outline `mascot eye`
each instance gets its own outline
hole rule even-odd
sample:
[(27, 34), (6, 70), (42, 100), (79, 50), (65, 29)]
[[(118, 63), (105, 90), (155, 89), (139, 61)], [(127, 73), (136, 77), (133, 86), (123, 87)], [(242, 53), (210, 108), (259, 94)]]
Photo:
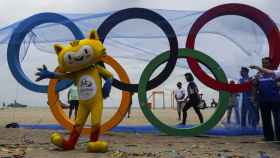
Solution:
[(87, 56), (90, 55), (94, 54), (93, 53), (93, 51), (91, 47), (92, 46), (85, 45), (87, 46), (83, 46), (80, 50), (80, 52)]
[(84, 51), (86, 55), (90, 53), (88, 51), (86, 47), (84, 50)]

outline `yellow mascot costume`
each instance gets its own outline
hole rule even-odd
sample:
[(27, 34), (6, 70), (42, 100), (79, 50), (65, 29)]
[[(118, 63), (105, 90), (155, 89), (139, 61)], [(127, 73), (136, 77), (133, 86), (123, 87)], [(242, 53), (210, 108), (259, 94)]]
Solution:
[[(96, 64), (98, 62), (106, 55), (106, 50), (101, 42), (97, 33), (94, 29), (90, 34), (88, 38), (81, 40), (71, 42), (68, 46), (55, 45), (54, 47), (56, 52), (58, 56), (59, 67), (64, 70), (65, 73), (61, 73), (51, 72), (47, 70), (46, 66), (43, 66), (43, 68), (39, 68), (36, 74), (39, 78), (35, 81), (38, 81), (47, 78), (70, 79), (74, 80), (74, 84), (76, 84), (78, 88), (79, 96), (79, 106), (76, 119), (75, 124), (68, 140), (65, 140), (59, 133), (55, 133), (51, 136), (51, 140), (53, 144), (66, 150), (72, 150), (77, 142), (80, 135), (82, 129), (86, 121), (89, 114), (91, 113), (91, 122), (92, 126), (91, 130), (90, 141), (88, 144), (88, 152), (105, 152), (108, 150), (108, 146), (107, 142), (103, 141), (98, 141), (100, 130), (101, 119), (103, 107), (103, 97), (108, 97), (110, 92), (112, 81), (112, 73), (107, 70), (101, 66)], [(106, 80), (102, 90), (102, 81), (101, 77), (104, 77)]]

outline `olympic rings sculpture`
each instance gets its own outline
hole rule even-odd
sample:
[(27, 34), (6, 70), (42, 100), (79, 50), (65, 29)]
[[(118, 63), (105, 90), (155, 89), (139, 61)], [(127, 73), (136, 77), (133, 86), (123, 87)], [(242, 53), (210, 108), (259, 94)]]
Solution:
[[(277, 45), (280, 41), (279, 31), (276, 25), (270, 17), (263, 12), (253, 7), (242, 4), (225, 4), (213, 8), (207, 11), (198, 18), (194, 23), (187, 38), (186, 45), (186, 49), (178, 49), (178, 42), (175, 32), (167, 20), (160, 15), (150, 10), (141, 8), (130, 8), (119, 11), (113, 14), (104, 21), (97, 30), (103, 43), (110, 30), (123, 21), (137, 18), (147, 20), (157, 25), (165, 34), (168, 39), (170, 47), (170, 51), (162, 53), (153, 59), (145, 68), (141, 75), (139, 84), (130, 84), (127, 74), (124, 70), (114, 59), (109, 56), (103, 61), (113, 67), (117, 72), (121, 81), (114, 79), (113, 84), (118, 89), (123, 90), (121, 104), (117, 113), (107, 122), (102, 127), (102, 132), (109, 130), (121, 122), (128, 109), (129, 99), (129, 92), (138, 92), (139, 103), (142, 111), (147, 119), (156, 127), (161, 131), (171, 135), (182, 135), (186, 136), (198, 135), (205, 132), (216, 125), (225, 113), (229, 95), (229, 92), (241, 92), (251, 89), (251, 83), (238, 84), (232, 85), (227, 83), (227, 79), (224, 72), (216, 62), (204, 53), (194, 50), (195, 40), (196, 36), (201, 28), (209, 21), (217, 17), (227, 15), (238, 15), (249, 19), (256, 23), (264, 32), (269, 42), (269, 55), (272, 59), (274, 69), (280, 64), (280, 49)], [(167, 126), (155, 117), (151, 111), (147, 107), (147, 100), (146, 91), (154, 88), (163, 83), (169, 76), (174, 69), (177, 58), (186, 58), (189, 65), (195, 76), (202, 82), (211, 88), (220, 91), (219, 96), (219, 104), (213, 115), (204, 123), (196, 127), (184, 129), (179, 129)], [(72, 129), (73, 123), (65, 115), (60, 107), (61, 103), (59, 100), (58, 91), (66, 88), (73, 82), (67, 81), (50, 80), (49, 86), (41, 86), (34, 83), (25, 75), (20, 65), (19, 56), (20, 47), (26, 35), (36, 26), (46, 23), (58, 23), (67, 27), (73, 34), (77, 40), (84, 38), (83, 34), (75, 24), (65, 17), (54, 13), (41, 13), (28, 18), (19, 24), (12, 35), (8, 45), (7, 55), (10, 71), (19, 83), (26, 88), (33, 91), (43, 93), (48, 93), (48, 102), (53, 114), (59, 123), (63, 125), (66, 129)], [(167, 61), (167, 63), (163, 71), (153, 79), (149, 80), (152, 73), (157, 67)], [(216, 79), (214, 79), (205, 73), (196, 62), (200, 62), (210, 69)], [(83, 133), (88, 135), (89, 129), (84, 129)]]

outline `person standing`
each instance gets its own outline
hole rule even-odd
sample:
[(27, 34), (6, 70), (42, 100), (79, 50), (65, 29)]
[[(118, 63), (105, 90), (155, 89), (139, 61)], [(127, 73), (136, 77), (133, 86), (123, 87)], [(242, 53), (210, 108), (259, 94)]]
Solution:
[[(227, 113), (227, 123), (229, 124), (231, 123), (231, 119), (232, 109), (234, 109), (235, 113), (236, 124), (240, 124), (239, 106), (238, 105), (238, 94), (236, 93), (231, 93), (230, 96), (228, 108)], [(232, 80), (231, 79), (230, 84), (234, 84), (236, 83)]]
[(219, 105), (218, 104), (215, 100), (216, 99), (212, 98), (212, 101), (210, 105), (211, 105), (211, 109), (212, 107), (215, 108)]
[[(243, 128), (250, 124), (254, 129), (257, 126), (259, 118), (259, 113), (258, 115), (257, 107), (254, 106), (252, 100), (252, 95), (251, 91), (244, 91), (246, 92), (242, 92), (241, 112), (241, 127), (243, 127)], [(249, 69), (246, 67), (242, 67), (240, 73), (241, 77), (240, 82), (242, 84), (252, 79), (250, 78), (249, 77)], [(248, 119), (248, 123), (247, 121)]]
[(175, 97), (177, 104), (177, 110), (178, 116), (178, 120), (181, 120), (181, 115), (182, 109), (184, 105), (185, 95), (185, 91), (182, 87), (182, 83), (180, 82), (179, 82), (175, 85), (177, 85), (177, 89), (175, 91)]
[(130, 93), (130, 99), (129, 106), (127, 114), (127, 118), (130, 118), (131, 113), (132, 103), (134, 92), (130, 92), (129, 95)]
[(70, 88), (68, 92), (67, 99), (68, 97), (68, 103), (70, 104), (69, 111), (69, 116), (70, 120), (73, 112), (74, 109), (75, 119), (76, 119), (78, 107), (79, 105), (79, 99), (78, 90), (77, 86), (73, 84)]
[[(264, 139), (267, 141), (273, 141), (276, 135), (276, 140), (280, 142), (280, 99), (279, 88), (280, 70), (270, 70), (272, 61), (270, 57), (266, 57), (262, 59), (262, 67), (257, 66), (253, 65), (249, 68), (254, 69), (258, 70), (255, 80), (253, 83), (256, 88), (256, 101), (259, 105), (260, 106), (261, 116), (263, 124), (263, 129)], [(274, 131), (273, 128), (271, 114), (272, 112), (274, 119)]]
[(187, 112), (191, 107), (193, 107), (195, 111), (199, 118), (201, 124), (202, 122), (203, 124), (203, 116), (200, 110), (199, 106), (200, 100), (199, 91), (197, 86), (194, 81), (194, 79), (191, 73), (186, 73), (185, 76), (186, 81), (188, 82), (188, 86), (187, 89), (188, 95), (186, 99), (185, 99), (186, 101), (185, 106), (183, 108), (183, 117), (182, 124), (184, 125), (186, 124)]

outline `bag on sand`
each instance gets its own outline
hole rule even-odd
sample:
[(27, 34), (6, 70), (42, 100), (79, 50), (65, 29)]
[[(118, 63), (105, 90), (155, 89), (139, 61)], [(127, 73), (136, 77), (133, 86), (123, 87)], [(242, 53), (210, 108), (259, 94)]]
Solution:
[(10, 123), (5, 126), (7, 128), (19, 128), (19, 124), (15, 122), (11, 123)]

